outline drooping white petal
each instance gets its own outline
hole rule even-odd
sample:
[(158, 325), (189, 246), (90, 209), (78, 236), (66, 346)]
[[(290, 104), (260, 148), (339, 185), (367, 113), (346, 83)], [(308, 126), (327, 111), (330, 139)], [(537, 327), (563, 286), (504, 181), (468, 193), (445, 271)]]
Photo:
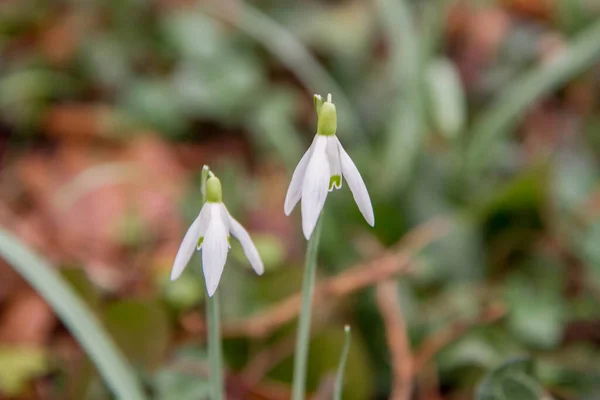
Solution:
[(358, 207), (366, 221), (373, 227), (375, 222), (373, 210), (370, 198), (364, 182), (357, 168), (338, 140), (339, 152), (340, 154), (343, 176), (346, 180)]
[(302, 191), (302, 184), (306, 169), (314, 148), (315, 140), (313, 140), (310, 147), (305, 153), (298, 164), (293, 174), (286, 196), (284, 204), (284, 211), (285, 215), (289, 215), (292, 211), (297, 203), (300, 199)]
[[(210, 221), (211, 214), (211, 210), (210, 203), (206, 203), (202, 208), (198, 217), (200, 221), (199, 234), (199, 239), (204, 237)], [(198, 240), (196, 249), (199, 250), (202, 248), (200, 241)]]
[(333, 191), (335, 189), (340, 189), (342, 186), (342, 169), (341, 162), (340, 158), (339, 141), (335, 135), (327, 137), (327, 141), (326, 152), (330, 168), (330, 176), (329, 191)]
[(221, 207), (221, 203), (209, 203), (205, 206), (210, 206), (210, 221), (204, 237), (202, 245), (202, 257), (203, 271), (207, 289), (209, 296), (213, 295), (217, 288), (223, 271), (229, 249), (228, 240), (228, 229), (226, 223), (222, 218)]
[(199, 238), (202, 236), (208, 225), (210, 210), (205, 204), (201, 210), (198, 216), (185, 234), (179, 249), (176, 255), (172, 270), (170, 279), (173, 281), (179, 277), (187, 265), (192, 256), (197, 244)]
[(239, 222), (231, 216), (225, 206), (222, 204), (222, 212), (226, 217), (229, 224), (230, 233), (239, 240), (245, 254), (254, 270), (258, 275), (262, 275), (264, 271), (264, 265), (258, 252), (249, 234)]
[(330, 176), (330, 169), (326, 154), (326, 150), (327, 138), (318, 134), (315, 140), (311, 157), (307, 167), (302, 186), (302, 200), (301, 204), (302, 210), (302, 224), (304, 235), (308, 241), (315, 227), (326, 199), (328, 191)]

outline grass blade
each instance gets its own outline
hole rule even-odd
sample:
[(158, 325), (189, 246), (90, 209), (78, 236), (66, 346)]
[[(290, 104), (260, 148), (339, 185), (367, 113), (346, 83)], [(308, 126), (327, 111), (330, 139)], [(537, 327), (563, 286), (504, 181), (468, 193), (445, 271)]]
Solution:
[(107, 384), (119, 399), (142, 400), (146, 398), (132, 368), (86, 304), (76, 295), (74, 291), (53, 268), (50, 264), (34, 253), (19, 240), (4, 230), (0, 230), (0, 255), (26, 280), (30, 283), (51, 306), (55, 312), (90, 357)]
[(336, 376), (336, 379), (334, 389), (334, 400), (341, 400), (342, 398), (343, 380), (345, 368), (350, 347), (351, 339), (351, 329), (349, 325), (345, 325), (345, 338), (344, 345), (341, 356)]
[(221, 7), (215, 6), (205, 6), (201, 10), (212, 16), (223, 20), (231, 24), (261, 44), (297, 76), (303, 85), (315, 93), (330, 93), (334, 96), (340, 117), (338, 121), (341, 130), (350, 137), (361, 142), (365, 136), (364, 128), (350, 102), (341, 88), (325, 69), (296, 37), (277, 22), (257, 9), (241, 1), (234, 12), (228, 12)]
[(395, 189), (404, 186), (407, 182), (417, 157), (422, 140), (424, 129), (424, 115), (421, 85), (422, 78), (420, 68), (421, 52), (417, 35), (410, 9), (405, 0), (379, 0), (378, 3), (381, 17), (383, 21), (387, 39), (390, 44), (393, 69), (396, 80), (393, 84), (399, 89), (399, 94), (393, 106), (394, 116), (390, 119), (383, 158), (383, 169), (386, 173), (381, 175), (379, 191), (388, 194)]
[(489, 156), (490, 147), (498, 138), (512, 129), (522, 115), (526, 113), (540, 98), (564, 84), (578, 74), (600, 60), (600, 20), (578, 36), (563, 53), (557, 56), (552, 61), (534, 68), (507, 87), (474, 124), (471, 133), (472, 141), (467, 150), (467, 176), (472, 177), (484, 168)]

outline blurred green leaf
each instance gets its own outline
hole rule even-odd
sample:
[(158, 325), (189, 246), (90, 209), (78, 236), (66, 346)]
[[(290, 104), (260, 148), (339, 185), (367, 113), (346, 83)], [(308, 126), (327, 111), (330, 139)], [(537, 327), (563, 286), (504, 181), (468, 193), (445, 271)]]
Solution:
[(384, 146), (382, 150), (383, 169), (385, 173), (380, 175), (378, 191), (387, 195), (404, 189), (412, 172), (420, 150), (424, 132), (424, 112), (423, 97), (421, 92), (422, 80), (419, 34), (413, 23), (414, 18), (409, 5), (405, 0), (380, 0), (378, 3), (380, 16), (383, 21), (387, 39), (391, 47), (392, 58), (391, 62), (393, 74), (392, 85), (401, 93), (392, 104)]
[(48, 302), (59, 317), (87, 352), (94, 362), (107, 383), (120, 397), (133, 400), (144, 400), (145, 396), (133, 371), (104, 330), (89, 308), (77, 296), (73, 290), (48, 263), (32, 252), (17, 239), (5, 231), (0, 230), (0, 253), (11, 266), (17, 270)]
[(481, 201), (479, 205), (473, 209), (477, 218), (486, 218), (498, 213), (514, 210), (537, 210), (543, 205), (545, 198), (549, 179), (547, 169), (543, 166), (539, 166), (522, 172), (512, 180), (499, 186), (494, 186), (492, 193), (487, 193), (487, 199)]
[(104, 317), (107, 328), (111, 333), (122, 350), (136, 366), (154, 369), (160, 365), (167, 350), (170, 338), (170, 327), (168, 317), (164, 308), (159, 302), (151, 301), (124, 300), (109, 304), (104, 313)]
[(549, 62), (543, 64), (533, 69), (511, 83), (473, 124), (471, 135), (472, 139), (467, 151), (467, 172), (471, 178), (480, 173), (487, 163), (488, 158), (489, 146), (511, 130), (521, 116), (539, 99), (562, 85), (570, 79), (592, 65), (600, 59), (600, 43), (597, 39), (600, 35), (600, 22), (596, 22), (570, 43), (569, 47)]
[(47, 104), (51, 99), (63, 96), (74, 91), (75, 87), (73, 79), (68, 75), (52, 70), (39, 67), (23, 65), (11, 71), (0, 75), (0, 116), (23, 129), (30, 129), (36, 127), (40, 122)]
[(589, 228), (583, 232), (583, 237), (579, 238), (579, 242), (576, 249), (580, 251), (583, 258), (591, 268), (590, 269), (593, 275), (589, 277), (594, 279), (595, 284), (600, 284), (600, 246), (598, 245), (600, 242), (600, 218), (596, 218), (596, 220), (590, 221)]
[[(548, 279), (543, 280), (525, 276), (520, 273), (512, 276), (505, 285), (505, 296), (509, 306), (508, 321), (509, 326), (516, 336), (533, 347), (551, 349), (558, 345), (562, 339), (565, 313), (564, 301), (559, 291), (561, 280), (552, 281)], [(558, 266), (545, 265), (546, 274), (552, 274), (548, 271)], [(554, 275), (559, 279), (559, 275)]]
[(520, 376), (509, 376), (505, 378), (501, 384), (503, 394), (506, 399), (540, 400), (541, 394), (537, 382), (534, 381), (526, 376)]
[(464, 281), (472, 281), (483, 275), (484, 255), (482, 248), (483, 242), (482, 233), (474, 222), (465, 216), (455, 216), (452, 220), (452, 227), (451, 234), (443, 236), (423, 250), (422, 259), (427, 263), (414, 272), (418, 282), (429, 284), (437, 283), (449, 286), (451, 282)]
[[(163, 296), (166, 302), (178, 310), (188, 310), (202, 302), (205, 296), (204, 282), (194, 273), (184, 273), (175, 281), (170, 280), (170, 269), (161, 269), (160, 273), (156, 274), (155, 281), (162, 290)], [(197, 262), (199, 258), (192, 258), (193, 262)], [(191, 265), (187, 268), (194, 269)]]
[(513, 294), (513, 299), (511, 299), (511, 307), (512, 311), (509, 320), (510, 325), (516, 335), (528, 342), (529, 345), (541, 348), (554, 348), (560, 341), (562, 337), (562, 310), (551, 308), (560, 305), (555, 301), (551, 301), (546, 304), (540, 305), (547, 299), (529, 299), (531, 295), (526, 293), (522, 297), (518, 297)]
[(206, 13), (229, 22), (261, 44), (293, 72), (301, 80), (305, 87), (315, 93), (331, 93), (338, 110), (338, 128), (348, 136), (358, 140), (365, 137), (364, 129), (350, 102), (338, 84), (318, 61), (304, 46), (301, 42), (284, 27), (264, 13), (247, 3), (241, 3), (234, 14), (230, 15), (217, 7), (208, 7), (202, 8)]
[[(338, 326), (332, 326), (313, 336), (310, 345), (307, 378), (307, 391), (313, 390), (321, 383), (321, 379), (329, 373), (336, 370), (339, 356), (343, 350), (345, 339), (345, 332)], [(352, 338), (352, 345), (349, 350), (345, 372), (344, 382), (343, 399), (348, 400), (363, 400), (369, 397), (369, 393), (372, 393), (375, 378), (362, 337), (355, 331)], [(274, 379), (285, 380), (292, 374), (292, 358), (289, 358), (275, 368), (269, 375)]]
[(61, 270), (61, 273), (63, 277), (71, 286), (82, 299), (86, 301), (91, 308), (97, 311), (99, 310), (101, 303), (101, 294), (98, 288), (89, 279), (84, 269), (80, 268), (66, 268)]
[(598, 166), (593, 154), (589, 150), (582, 146), (574, 151), (562, 151), (556, 155), (551, 174), (551, 183), (552, 197), (554, 201), (554, 205), (560, 213), (565, 212), (576, 212), (590, 196), (595, 188), (599, 177)]
[[(265, 270), (269, 271), (281, 265), (285, 259), (286, 255), (285, 243), (283, 241), (280, 237), (272, 234), (267, 234), (253, 233), (252, 236), (253, 241), (257, 248), (264, 264)], [(235, 257), (238, 262), (245, 264), (250, 268), (246, 257), (240, 245), (235, 243), (232, 245), (231, 252), (232, 256)]]
[(289, 171), (293, 171), (308, 145), (301, 140), (300, 134), (293, 124), (300, 104), (300, 99), (298, 94), (290, 88), (279, 88), (268, 92), (263, 96), (256, 112), (252, 114), (249, 123), (252, 128), (254, 137), (256, 141), (260, 146), (265, 147), (265, 151), (273, 149), (279, 153), (281, 159), (285, 164)]
[(31, 379), (41, 376), (49, 371), (49, 365), (45, 351), (41, 348), (22, 346), (9, 346), (4, 345), (0, 347), (0, 392), (11, 397), (20, 395), (25, 390), (26, 386)]
[[(319, 54), (324, 54), (346, 65), (340, 66), (349, 69), (369, 57), (370, 48), (376, 32), (376, 19), (369, 3), (352, 1), (328, 5), (297, 3), (295, 12), (290, 12), (290, 6), (282, 6), (277, 9), (277, 17), (281, 18), (281, 22), (305, 42), (310, 44), (313, 49)], [(311, 23), (307, 24), (308, 19)]]
[(524, 358), (517, 358), (506, 362), (488, 374), (476, 390), (476, 400), (541, 400), (543, 393), (543, 389), (530, 376), (532, 368), (531, 360)]
[(79, 58), (83, 68), (93, 83), (96, 82), (102, 86), (109, 89), (115, 89), (123, 87), (127, 84), (132, 77), (133, 73), (131, 56), (123, 43), (116, 37), (110, 34), (84, 37), (80, 50)]
[(181, 63), (174, 72), (172, 84), (172, 91), (177, 108), (189, 117), (196, 117), (200, 116), (220, 119), (224, 124), (231, 125), (236, 122), (246, 107), (250, 106), (264, 79), (260, 63), (254, 58), (235, 53), (234, 48), (230, 51), (206, 62), (191, 62)]
[(157, 395), (156, 400), (199, 400), (208, 398), (210, 391), (210, 384), (208, 379), (200, 379), (197, 375), (174, 371), (168, 369), (164, 369), (158, 373), (156, 377)]
[(214, 57), (220, 52), (220, 48), (227, 47), (226, 39), (223, 27), (214, 20), (197, 10), (181, 9), (168, 14), (165, 18), (161, 20), (167, 41), (171, 44), (180, 56), (188, 60), (208, 60), (212, 57)]
[(135, 118), (142, 124), (159, 130), (161, 133), (174, 135), (182, 133), (186, 126), (186, 120), (177, 100), (177, 94), (169, 84), (170, 83), (160, 80), (137, 79), (134, 83), (123, 96), (123, 107)]
[(462, 338), (451, 344), (439, 354), (438, 359), (441, 373), (445, 375), (450, 373), (455, 370), (462, 368), (473, 366), (484, 368), (491, 368), (496, 365), (501, 360), (502, 354), (494, 346), (490, 341), (480, 335), (473, 335)]
[(436, 128), (448, 139), (453, 139), (457, 137), (464, 127), (466, 119), (466, 112), (465, 95), (459, 75), (454, 66), (449, 60), (443, 59), (437, 59), (428, 68), (426, 76), (426, 80), (428, 92), (429, 108)]
[(591, 4), (585, 0), (561, 0), (556, 3), (556, 18), (561, 28), (569, 34), (578, 32), (583, 28), (585, 28), (586, 24), (593, 21), (598, 14), (598, 9), (594, 10)]
[(207, 357), (205, 353), (194, 348), (189, 347), (180, 350), (174, 360), (161, 369), (155, 374), (154, 383), (156, 394), (156, 400), (199, 400), (208, 399), (210, 392), (210, 383), (208, 377)]

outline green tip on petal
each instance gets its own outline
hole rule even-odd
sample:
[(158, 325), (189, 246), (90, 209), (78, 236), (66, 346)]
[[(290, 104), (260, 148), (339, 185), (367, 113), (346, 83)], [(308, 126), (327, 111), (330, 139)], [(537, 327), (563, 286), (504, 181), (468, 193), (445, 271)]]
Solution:
[(328, 101), (323, 102), (318, 112), (318, 119), (317, 134), (327, 136), (335, 135), (337, 130), (337, 118), (336, 109), (335, 105), (331, 101), (331, 95), (328, 95)]
[(214, 203), (218, 203), (222, 202), (222, 189), (221, 185), (220, 180), (213, 175), (207, 180), (206, 185), (206, 198), (207, 202)]
[(331, 191), (334, 189), (340, 189), (342, 185), (342, 179), (341, 175), (334, 175), (330, 177), (329, 187), (329, 191)]

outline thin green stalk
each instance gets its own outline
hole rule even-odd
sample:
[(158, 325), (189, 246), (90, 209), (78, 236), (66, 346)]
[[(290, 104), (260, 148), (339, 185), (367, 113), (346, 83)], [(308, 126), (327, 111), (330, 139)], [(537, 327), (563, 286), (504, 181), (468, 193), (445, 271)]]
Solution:
[(305, 400), (305, 392), (308, 354), (310, 338), (310, 329), (312, 305), (312, 300), (314, 291), (316, 272), (318, 247), (321, 235), (323, 215), (321, 215), (314, 231), (309, 240), (306, 254), (302, 293), (302, 304), (299, 322), (294, 363), (293, 393), (292, 400)]
[(347, 358), (349, 353), (351, 338), (351, 329), (349, 325), (345, 325), (345, 341), (336, 376), (336, 379), (334, 389), (334, 400), (342, 400), (343, 382), (344, 374)]
[[(211, 396), (211, 400), (224, 400), (223, 380), (222, 355), (220, 327), (219, 296), (218, 290), (211, 298), (207, 293), (206, 300), (206, 313), (208, 328), (208, 349), (210, 373)], [(206, 202), (206, 185), (207, 179), (214, 175), (206, 165), (202, 168), (201, 181), (202, 205)]]
[(224, 399), (223, 386), (223, 379), (222, 358), (219, 311), (219, 294), (217, 290), (212, 297), (207, 297), (206, 308), (208, 328), (208, 347), (210, 372), (211, 394), (212, 392), (211, 400), (220, 400)]
[(424, 109), (422, 91), (422, 73), (421, 56), (422, 50), (413, 14), (408, 0), (378, 0), (377, 3), (384, 31), (390, 46), (393, 77), (391, 84), (398, 94), (393, 101), (390, 109), (394, 110), (393, 116), (388, 119), (385, 146), (381, 156), (385, 172), (378, 181), (377, 191), (382, 195), (388, 196), (401, 189), (408, 183), (415, 165), (424, 136)]

